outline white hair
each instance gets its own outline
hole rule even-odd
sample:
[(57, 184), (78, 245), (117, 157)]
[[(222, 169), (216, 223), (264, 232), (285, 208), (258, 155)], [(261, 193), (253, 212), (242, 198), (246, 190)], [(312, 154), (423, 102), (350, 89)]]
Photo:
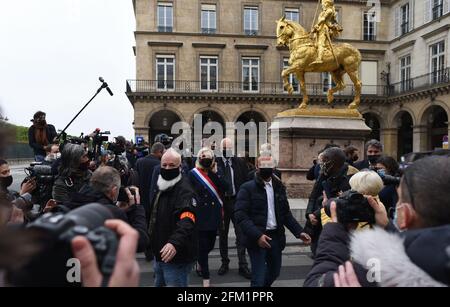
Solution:
[(352, 189), (364, 195), (377, 196), (384, 186), (383, 182), (380, 176), (376, 172), (372, 171), (360, 171), (352, 176), (349, 182)]

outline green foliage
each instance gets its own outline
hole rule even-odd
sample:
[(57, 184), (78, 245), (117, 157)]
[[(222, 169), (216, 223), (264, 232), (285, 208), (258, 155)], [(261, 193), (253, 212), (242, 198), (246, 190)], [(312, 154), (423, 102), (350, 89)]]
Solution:
[(12, 141), (18, 143), (28, 143), (28, 128), (26, 127), (13, 125), (13, 124), (6, 123), (6, 128), (11, 131), (15, 134), (15, 137), (12, 138)]

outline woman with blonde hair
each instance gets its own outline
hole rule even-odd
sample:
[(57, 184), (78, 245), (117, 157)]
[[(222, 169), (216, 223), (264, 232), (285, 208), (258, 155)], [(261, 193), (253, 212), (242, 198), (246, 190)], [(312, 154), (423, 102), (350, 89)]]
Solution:
[[(363, 195), (368, 196), (372, 196), (378, 203), (382, 205), (379, 196), (380, 191), (384, 188), (384, 184), (381, 178), (376, 171), (360, 171), (352, 176), (349, 181), (351, 189)], [(331, 220), (326, 213), (323, 208), (321, 211), (321, 222), (322, 226)], [(367, 223), (359, 223), (357, 228), (363, 228), (370, 225)], [(327, 201), (325, 199), (324, 203)]]
[(208, 260), (208, 256), (210, 252), (214, 247), (219, 226), (223, 217), (223, 194), (227, 189), (227, 183), (222, 177), (218, 175), (217, 170), (214, 153), (210, 148), (204, 147), (198, 153), (195, 168), (189, 171), (188, 175), (193, 188), (196, 194), (196, 214), (197, 218), (196, 222), (198, 233), (198, 263), (201, 268), (196, 271), (203, 277), (203, 287), (210, 287), (210, 278)]

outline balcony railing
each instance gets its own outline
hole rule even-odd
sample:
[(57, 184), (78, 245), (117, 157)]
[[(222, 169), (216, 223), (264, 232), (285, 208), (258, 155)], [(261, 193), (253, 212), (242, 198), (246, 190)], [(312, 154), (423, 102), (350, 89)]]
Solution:
[[(262, 95), (288, 95), (281, 82), (261, 82), (257, 83), (247, 82), (229, 82), (225, 81), (215, 82), (189, 81), (184, 81), (138, 80), (127, 80), (127, 94), (138, 93), (142, 94), (147, 93), (173, 93), (196, 94), (244, 94), (253, 95), (257, 94)], [(367, 85), (362, 88), (362, 95), (383, 96), (388, 95), (386, 86), (373, 86)], [(329, 87), (325, 84), (317, 83), (319, 84), (306, 84), (306, 88), (308, 95), (324, 95)], [(335, 94), (335, 96), (354, 96), (354, 86), (348, 85), (344, 90)], [(298, 90), (293, 94), (300, 94)]]
[(445, 69), (441, 70), (430, 73), (424, 75), (399, 82), (391, 85), (391, 87), (389, 91), (390, 95), (397, 95), (415, 91), (418, 90), (424, 89), (438, 85), (450, 84), (450, 67)]

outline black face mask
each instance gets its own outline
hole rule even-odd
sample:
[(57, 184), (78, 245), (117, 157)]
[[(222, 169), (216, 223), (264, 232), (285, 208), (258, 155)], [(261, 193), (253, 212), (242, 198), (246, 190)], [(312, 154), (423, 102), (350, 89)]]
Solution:
[(354, 162), (358, 161), (359, 157), (358, 155), (354, 155), (352, 159), (353, 163)]
[(380, 155), (370, 155), (369, 157), (368, 155), (368, 159), (370, 163), (371, 164), (376, 164), (378, 160), (380, 157)]
[(209, 158), (204, 158), (199, 161), (200, 165), (204, 167), (205, 168), (210, 168), (213, 162), (213, 160)]
[(262, 179), (266, 180), (272, 177), (273, 172), (273, 168), (260, 168), (259, 171), (260, 175)]
[(179, 168), (169, 169), (161, 168), (160, 171), (161, 176), (164, 180), (169, 181), (173, 180), (173, 179), (177, 178), (180, 173), (180, 169)]
[(0, 180), (0, 186), (5, 189), (7, 189), (10, 185), (11, 187), (11, 185), (13, 181), (13, 177), (12, 176), (9, 176), (5, 177), (1, 177)]

